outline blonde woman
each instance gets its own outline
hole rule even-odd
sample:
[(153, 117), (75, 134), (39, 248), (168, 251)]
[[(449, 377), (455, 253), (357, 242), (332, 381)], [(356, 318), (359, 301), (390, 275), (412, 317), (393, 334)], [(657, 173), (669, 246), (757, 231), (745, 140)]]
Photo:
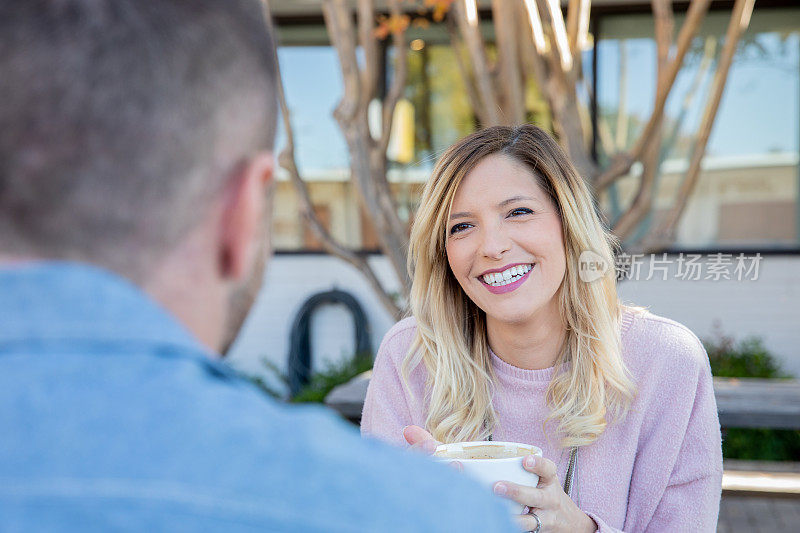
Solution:
[[(526, 457), (525, 468), (542, 476), (537, 489), (499, 481), (494, 491), (531, 509), (517, 520), (528, 531), (715, 531), (722, 477), (721, 439), (708, 358), (696, 336), (684, 326), (641, 309), (622, 305), (617, 297), (613, 252), (616, 242), (600, 222), (587, 187), (554, 140), (541, 129), (528, 125), (515, 128), (493, 127), (464, 138), (442, 155), (425, 189), (411, 234), (410, 265), (412, 273), (411, 316), (389, 330), (378, 353), (363, 413), (362, 432), (395, 443), (429, 449), (438, 442), (494, 439), (530, 443), (542, 448), (544, 458)], [(583, 274), (590, 273), (585, 251), (594, 265), (612, 265), (598, 280)]]

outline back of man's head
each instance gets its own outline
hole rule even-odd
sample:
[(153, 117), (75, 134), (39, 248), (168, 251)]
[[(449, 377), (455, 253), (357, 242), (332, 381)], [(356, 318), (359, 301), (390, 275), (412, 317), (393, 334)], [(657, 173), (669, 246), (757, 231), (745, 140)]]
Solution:
[(2, 0), (0, 8), (0, 255), (87, 260), (138, 278), (204, 216), (205, 208), (225, 186), (226, 178), (240, 160), (258, 149), (271, 149), (275, 126), (275, 79), (273, 47), (258, 0)]

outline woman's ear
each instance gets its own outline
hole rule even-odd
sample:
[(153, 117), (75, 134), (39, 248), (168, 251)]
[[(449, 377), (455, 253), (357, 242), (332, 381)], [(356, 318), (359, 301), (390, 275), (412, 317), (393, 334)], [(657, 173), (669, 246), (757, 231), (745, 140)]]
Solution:
[(274, 160), (272, 152), (261, 152), (241, 162), (234, 170), (223, 194), (224, 202), (220, 232), (218, 262), (220, 278), (235, 281), (239, 281), (246, 278), (255, 263), (255, 255), (258, 249), (256, 239), (264, 237), (262, 227), (267, 198), (267, 191), (273, 180)]

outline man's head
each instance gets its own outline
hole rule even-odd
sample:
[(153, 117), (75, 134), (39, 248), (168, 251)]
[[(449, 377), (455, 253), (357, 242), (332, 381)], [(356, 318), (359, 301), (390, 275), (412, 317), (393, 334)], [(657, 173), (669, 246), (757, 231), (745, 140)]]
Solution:
[[(273, 173), (271, 153), (276, 123), (274, 49), (258, 0), (4, 0), (0, 5), (0, 163), (0, 255), (87, 261), (110, 268), (149, 288), (180, 316), (180, 276), (219, 285), (214, 295), (230, 296), (253, 275), (258, 256), (257, 243), (264, 242), (265, 185)], [(197, 333), (207, 344), (220, 346), (223, 333)], [(216, 318), (241, 323), (237, 318), (218, 313)]]

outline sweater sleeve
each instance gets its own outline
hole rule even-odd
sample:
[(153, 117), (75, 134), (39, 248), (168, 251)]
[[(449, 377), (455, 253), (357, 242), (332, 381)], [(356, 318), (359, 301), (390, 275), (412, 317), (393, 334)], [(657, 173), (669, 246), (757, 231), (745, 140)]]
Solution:
[[(689, 330), (684, 329), (668, 348), (675, 354), (663, 370), (659, 379), (662, 384), (651, 398), (646, 412), (630, 486), (627, 515), (624, 527), (625, 531), (675, 531), (712, 532), (716, 530), (721, 492), (722, 468), (721, 435), (708, 357), (701, 343)], [(600, 532), (616, 531), (597, 519)]]
[(721, 492), (722, 469), (721, 436), (710, 368), (705, 350), (693, 334), (686, 330), (676, 346), (677, 356), (666, 369), (668, 377), (660, 377), (662, 385), (647, 407), (629, 490), (626, 518), (623, 530), (612, 527), (593, 511), (586, 514), (597, 523), (599, 533), (688, 531), (697, 532), (716, 532)]
[(723, 471), (720, 428), (710, 369), (705, 351), (701, 348), (705, 360), (699, 376), (692, 410), (670, 479), (647, 527), (647, 531), (665, 531), (677, 528), (700, 532), (716, 532), (721, 493)]
[(387, 333), (382, 342), (377, 354), (366, 396), (362, 415), (361, 426), (362, 435), (375, 437), (387, 442), (400, 446), (407, 446), (402, 433), (404, 427), (415, 423), (408, 395), (408, 389), (404, 385), (400, 370), (400, 365), (405, 356), (405, 351), (408, 347), (405, 341), (410, 335), (407, 330), (397, 331), (399, 324)]

